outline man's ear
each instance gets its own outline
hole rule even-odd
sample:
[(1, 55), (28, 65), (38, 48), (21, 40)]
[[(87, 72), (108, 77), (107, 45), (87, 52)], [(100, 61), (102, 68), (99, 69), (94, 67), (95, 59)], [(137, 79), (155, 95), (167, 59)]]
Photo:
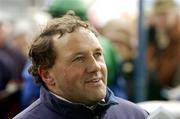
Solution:
[(54, 81), (52, 77), (51, 77), (49, 72), (42, 67), (40, 66), (38, 69), (38, 73), (41, 77), (44, 83), (48, 85), (53, 85), (54, 83)]

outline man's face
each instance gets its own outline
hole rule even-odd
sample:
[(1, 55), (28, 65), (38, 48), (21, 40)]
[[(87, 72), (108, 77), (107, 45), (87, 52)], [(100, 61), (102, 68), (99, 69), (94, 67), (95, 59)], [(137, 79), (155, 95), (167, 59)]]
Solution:
[(59, 39), (58, 40), (58, 36), (54, 36), (54, 43), (56, 51), (58, 56), (54, 65), (49, 71), (51, 77), (55, 81), (55, 85), (52, 91), (58, 95), (61, 96), (70, 101), (78, 103), (91, 104), (93, 104), (101, 100), (105, 97), (106, 93), (107, 74), (107, 70), (103, 55), (103, 51), (102, 48), (94, 34), (88, 30), (84, 28), (80, 28), (75, 31), (71, 33), (68, 33), (63, 36)]

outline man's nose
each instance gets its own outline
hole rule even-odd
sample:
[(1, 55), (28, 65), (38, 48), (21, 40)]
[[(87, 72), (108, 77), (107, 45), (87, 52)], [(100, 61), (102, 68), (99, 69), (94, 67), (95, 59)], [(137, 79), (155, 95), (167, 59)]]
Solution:
[(99, 62), (93, 57), (92, 57), (88, 60), (87, 67), (87, 72), (90, 73), (96, 72), (100, 70), (101, 67)]

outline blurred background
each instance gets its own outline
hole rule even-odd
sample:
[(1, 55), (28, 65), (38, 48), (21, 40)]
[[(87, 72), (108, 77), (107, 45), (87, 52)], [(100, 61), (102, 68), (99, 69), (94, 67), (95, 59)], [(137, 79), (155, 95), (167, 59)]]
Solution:
[(47, 21), (53, 18), (62, 16), (64, 14), (69, 10), (74, 10), (77, 15), (82, 19), (90, 22), (98, 31), (101, 35), (98, 38), (104, 49), (105, 60), (108, 68), (108, 87), (111, 88), (115, 95), (138, 104), (139, 105), (147, 110), (151, 113), (156, 110), (165, 111), (158, 107), (162, 107), (168, 111), (176, 118), (180, 118), (180, 109), (177, 108), (180, 104), (180, 20), (179, 8), (180, 0), (96, 0), (0, 0), (0, 119), (9, 119), (11, 118), (24, 109), (39, 97), (39, 86), (34, 83), (33, 78), (28, 72), (28, 68), (31, 64), (31, 61), (29, 60), (27, 55), (29, 46), (31, 42), (43, 29), (46, 25)]

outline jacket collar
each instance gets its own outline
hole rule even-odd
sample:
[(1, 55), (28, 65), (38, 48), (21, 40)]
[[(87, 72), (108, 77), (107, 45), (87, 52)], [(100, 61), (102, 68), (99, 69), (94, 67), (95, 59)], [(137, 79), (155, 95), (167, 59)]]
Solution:
[(115, 97), (111, 91), (107, 88), (107, 93), (105, 99), (105, 103), (104, 101), (100, 102), (93, 106), (93, 108), (87, 106), (83, 104), (75, 103), (70, 103), (64, 100), (62, 100), (58, 98), (49, 92), (48, 89), (43, 86), (42, 85), (40, 92), (40, 99), (42, 103), (43, 103), (49, 108), (53, 110), (59, 114), (67, 116), (70, 118), (72, 117), (75, 118), (85, 118), (87, 119), (102, 113), (103, 112), (110, 107), (110, 106), (118, 103)]

